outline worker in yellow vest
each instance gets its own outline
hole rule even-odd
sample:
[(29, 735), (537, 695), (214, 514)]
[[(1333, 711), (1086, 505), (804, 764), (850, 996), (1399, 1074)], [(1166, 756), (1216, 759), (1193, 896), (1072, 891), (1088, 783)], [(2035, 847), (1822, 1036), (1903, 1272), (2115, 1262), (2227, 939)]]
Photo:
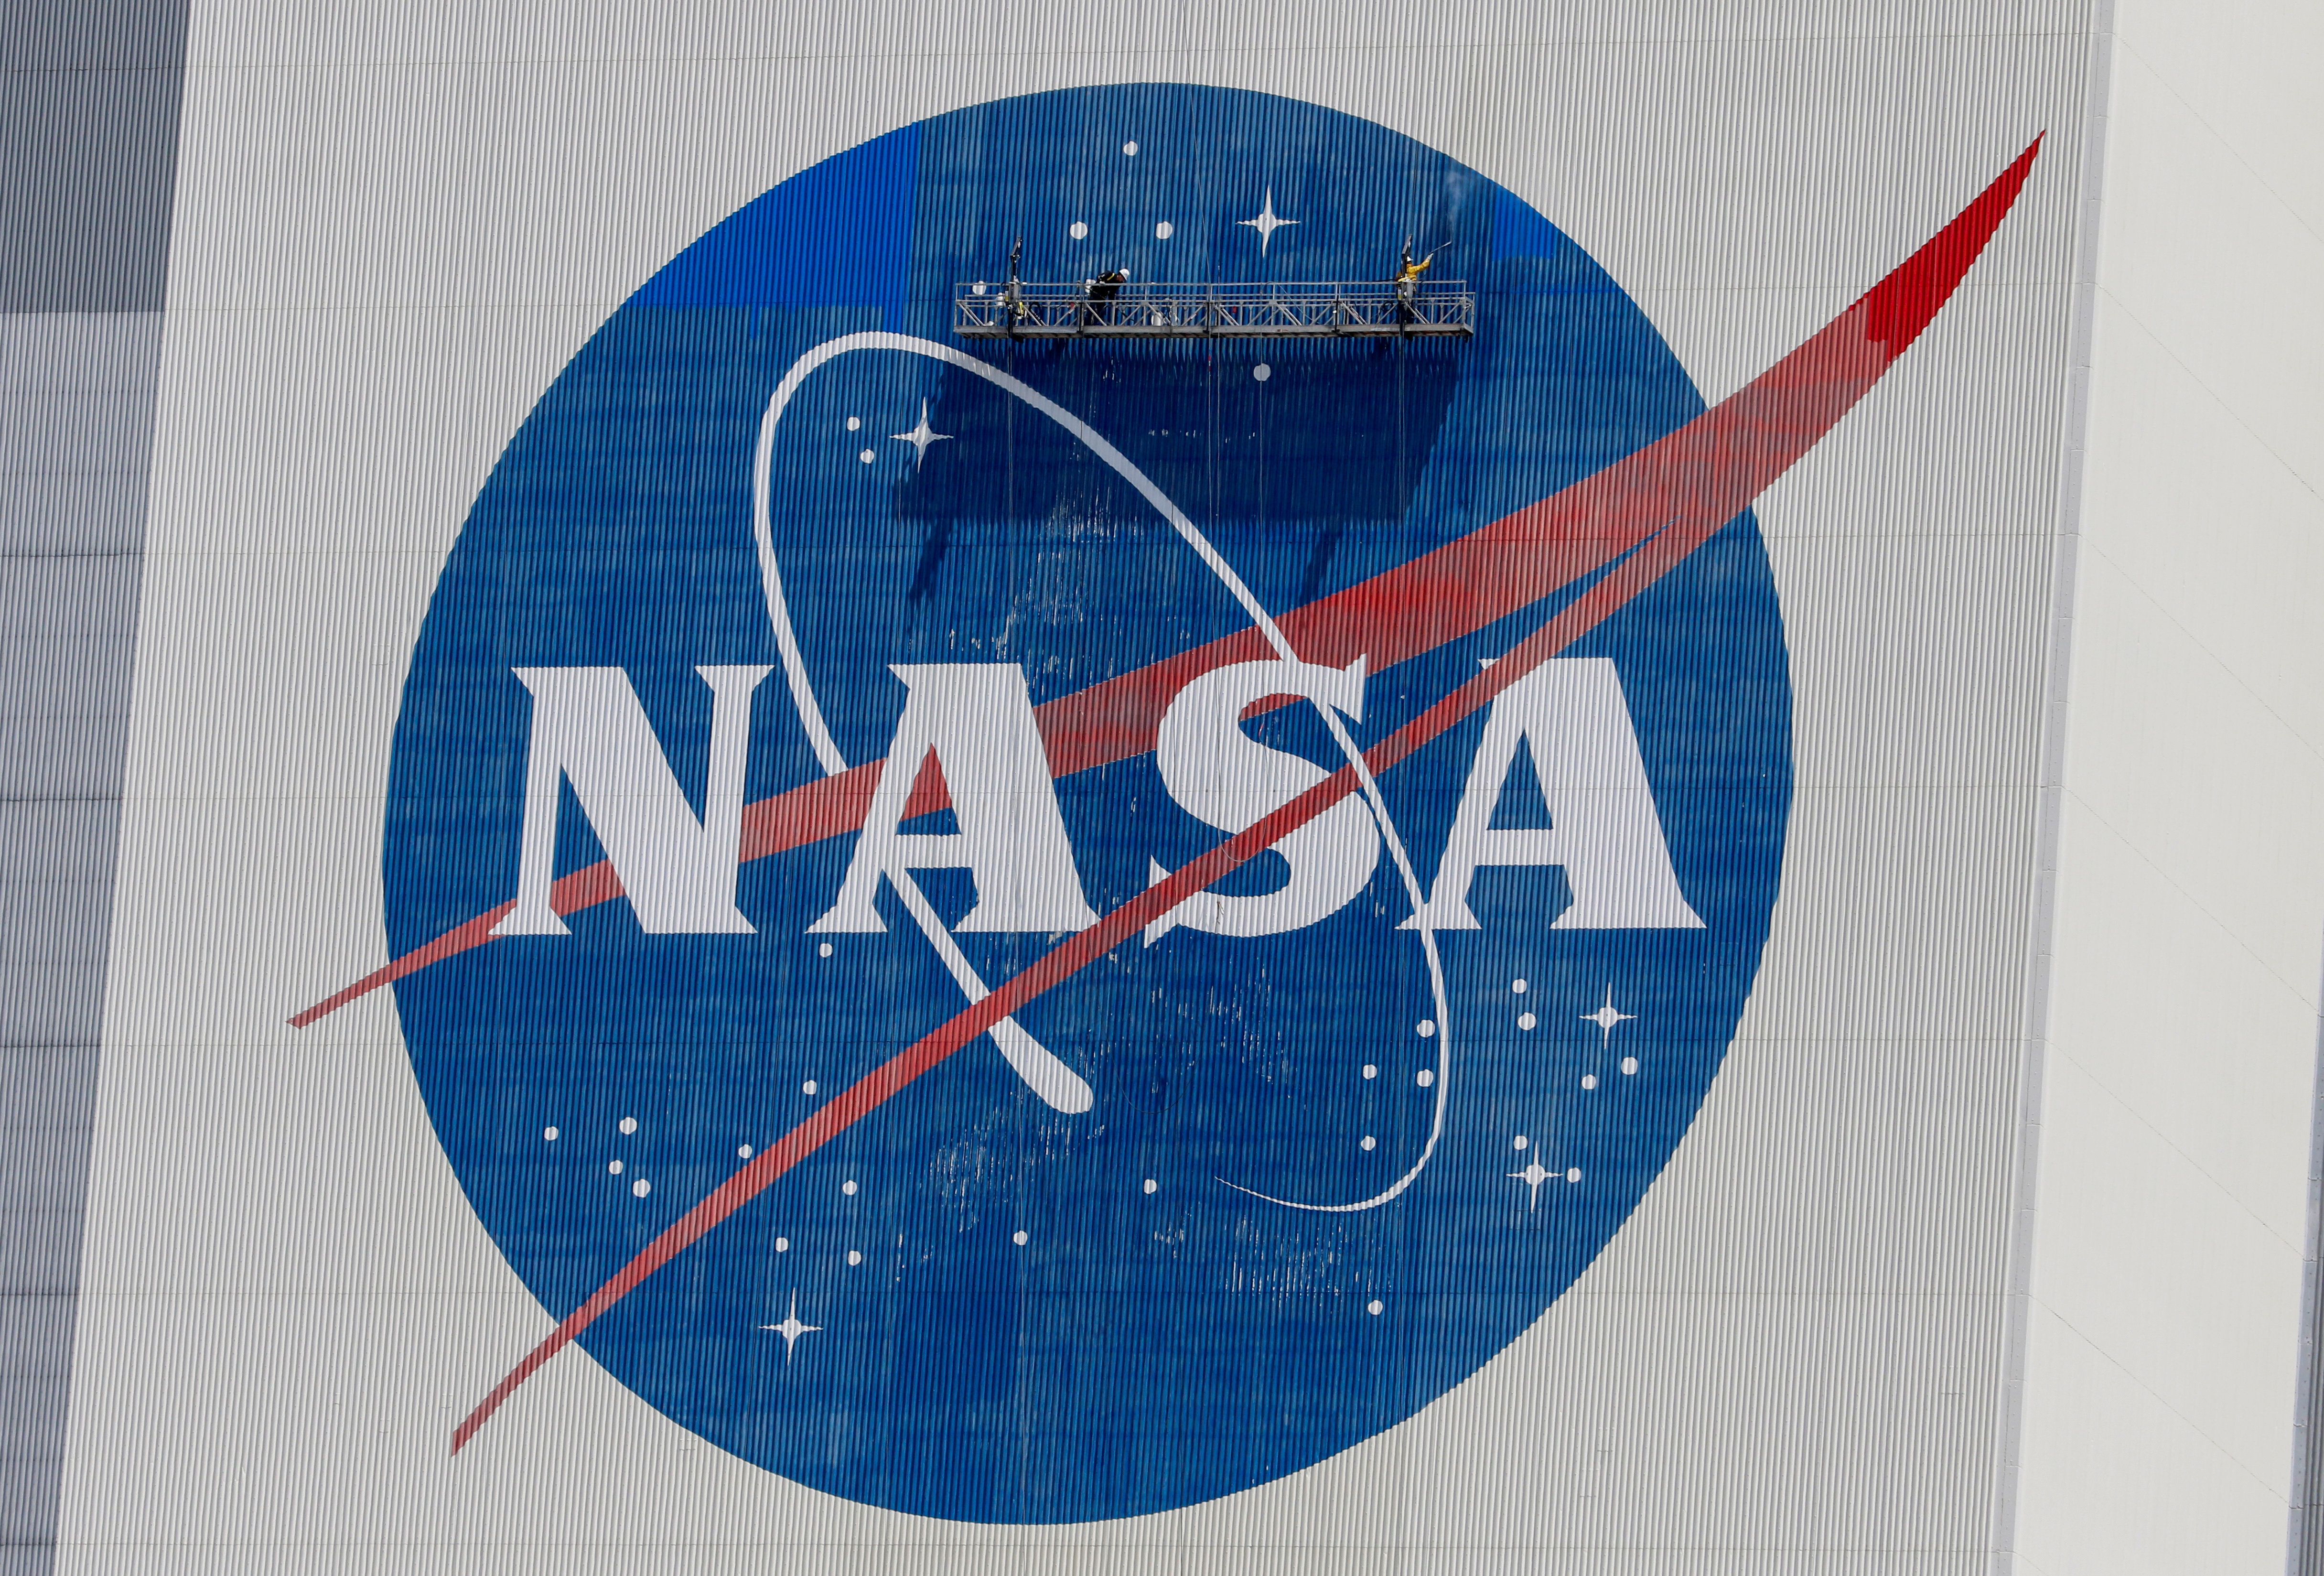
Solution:
[(1407, 237), (1403, 248), (1399, 268), (1391, 281), (1397, 303), (1398, 326), (1407, 325), (1415, 319), (1417, 288), (1420, 277), (1432, 265), (1434, 256), (1451, 243), (1442, 244), (1416, 261), (1413, 257), (1411, 238)]

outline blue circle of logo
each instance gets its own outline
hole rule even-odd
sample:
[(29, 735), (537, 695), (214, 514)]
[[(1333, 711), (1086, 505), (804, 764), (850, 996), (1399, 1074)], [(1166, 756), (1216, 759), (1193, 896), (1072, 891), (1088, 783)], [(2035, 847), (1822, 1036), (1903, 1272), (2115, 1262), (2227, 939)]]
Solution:
[[(1773, 578), (1748, 512), (1554, 653), (1492, 668), (1619, 569), (1582, 531), (1537, 545), (1538, 506), (1693, 419), (1700, 396), (1636, 304), (1563, 233), (1486, 178), (1394, 132), (1322, 107), (1239, 91), (1141, 85), (1057, 92), (956, 111), (867, 143), (785, 181), (707, 232), (609, 317), (540, 399), (490, 475), (444, 569), (415, 652), (393, 746), (383, 887), (397, 954), (493, 917), (493, 937), (397, 981), (401, 1021), (433, 1123), (478, 1215), (530, 1289), (617, 1380), (683, 1427), (770, 1471), (866, 1504), (974, 1522), (1066, 1522), (1170, 1509), (1291, 1474), (1412, 1416), (1539, 1319), (1605, 1245), (1673, 1153), (1716, 1074), (1753, 981), (1777, 887), (1791, 784), (1787, 666)], [(954, 327), (1003, 298), (1019, 238), (1022, 280), (1074, 290), (1123, 272), (1107, 323), (1177, 282), (1380, 290), (1410, 256), (1431, 299), (1474, 292), (1474, 336), (961, 336)], [(1155, 917), (1131, 907), (1272, 814), (1297, 824)], [(949, 1028), (989, 991), (1008, 1015), (964, 1035)]]

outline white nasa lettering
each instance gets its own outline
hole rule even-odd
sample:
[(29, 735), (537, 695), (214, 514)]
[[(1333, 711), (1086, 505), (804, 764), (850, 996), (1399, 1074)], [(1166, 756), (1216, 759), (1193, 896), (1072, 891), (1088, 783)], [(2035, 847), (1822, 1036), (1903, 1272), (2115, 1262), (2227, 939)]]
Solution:
[[(973, 871), (978, 900), (956, 928), (962, 932), (1054, 932), (1080, 930), (1096, 922), (1080, 883), (1021, 667), (1015, 664), (890, 665), (908, 689), (906, 703), (837, 898), (808, 933), (885, 931), (873, 900), (881, 877), (913, 869), (959, 868)], [(921, 768), (933, 753), (944, 776), (960, 830), (954, 834), (906, 835), (898, 829)]]
[(550, 904), (562, 782), (567, 780), (623, 888), (641, 928), (650, 933), (752, 933), (753, 927), (734, 905), (752, 693), (771, 668), (764, 666), (699, 666), (696, 670), (713, 690), (714, 705), (703, 816), (696, 820), (627, 675), (619, 668), (521, 668), (511, 669), (533, 697), (515, 908), (491, 932), (494, 935), (570, 934)]
[[(1240, 722), (1248, 705), (1268, 696), (1293, 695), (1327, 705), (1360, 721), (1366, 659), (1360, 658), (1346, 669), (1284, 661), (1258, 661), (1221, 667), (1192, 681), (1174, 698), (1157, 729), (1156, 760), (1166, 788), (1176, 803), (1206, 824), (1231, 833), (1240, 833), (1330, 775), (1326, 770), (1299, 757), (1261, 744), (1244, 732)], [(1147, 927), (1144, 939), (1149, 946), (1176, 926), (1229, 936), (1253, 937), (1296, 930), (1328, 917), (1357, 895), (1371, 878), (1380, 854), (1380, 834), (1364, 800), (1351, 795), (1273, 845), (1291, 869), (1288, 882), (1275, 891), (1256, 895), (1195, 894)], [(1154, 861), (1149, 885), (1167, 876), (1165, 867)]]
[[(1551, 928), (1670, 928), (1703, 926), (1678, 886), (1615, 666), (1606, 658), (1549, 660), (1503, 692), (1491, 707), (1427, 904), (1427, 922), (1437, 931), (1480, 928), (1465, 899), (1480, 866), (1563, 866), (1573, 900)], [(1495, 830), (1489, 824), (1519, 743), (1527, 744), (1553, 825), (1551, 830)], [(1416, 928), (1417, 915), (1401, 927)]]

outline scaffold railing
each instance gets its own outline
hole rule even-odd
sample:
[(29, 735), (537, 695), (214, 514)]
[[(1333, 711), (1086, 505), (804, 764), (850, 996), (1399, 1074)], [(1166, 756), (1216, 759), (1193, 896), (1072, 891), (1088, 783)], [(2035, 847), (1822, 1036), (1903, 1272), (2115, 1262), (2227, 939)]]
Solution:
[(1083, 283), (979, 281), (956, 287), (954, 333), (964, 338), (1469, 336), (1474, 332), (1476, 297), (1462, 280), (1400, 286), (1388, 281), (1204, 284), (1151, 283), (1094, 287)]

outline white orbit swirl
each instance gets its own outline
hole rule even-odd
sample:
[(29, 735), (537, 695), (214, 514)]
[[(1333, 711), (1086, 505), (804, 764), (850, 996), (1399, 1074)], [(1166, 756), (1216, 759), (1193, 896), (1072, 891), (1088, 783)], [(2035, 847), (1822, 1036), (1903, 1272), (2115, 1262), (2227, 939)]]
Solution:
[[(828, 729), (811, 686), (788, 609), (770, 525), (773, 437), (783, 412), (807, 376), (835, 357), (855, 351), (891, 350), (938, 361), (991, 382), (1059, 424), (1130, 484), (1160, 513), (1213, 571), (1283, 661), (1302, 661), (1271, 616), (1202, 531), (1148, 477), (1093, 428), (1027, 383), (948, 345), (890, 332), (865, 331), (827, 340), (799, 357), (780, 379), (766, 408), (759, 431), (752, 474), (752, 524), (768, 614), (788, 687), (817, 760), (830, 776), (849, 770)], [(1372, 773), (1341, 719), (1326, 704), (1314, 702), (1316, 711), (1356, 775), (1413, 905), (1435, 1009), (1437, 1057), (1432, 1123), (1426, 1141), (1413, 1165), (1381, 1193), (1348, 1204), (1315, 1204), (1277, 1197), (1219, 1178), (1223, 1184), (1273, 1204), (1314, 1212), (1350, 1212), (1379, 1207), (1402, 1194), (1426, 1166), (1442, 1136), (1450, 1087), (1451, 1024), (1441, 961), (1419, 880)], [(1010, 1064), (1053, 1106), (1073, 1111), (1088, 1110), (1094, 1099), (1087, 1084), (1010, 1019), (1003, 1018), (992, 1034)], [(990, 993), (914, 883), (899, 878), (898, 893), (972, 1002)]]

